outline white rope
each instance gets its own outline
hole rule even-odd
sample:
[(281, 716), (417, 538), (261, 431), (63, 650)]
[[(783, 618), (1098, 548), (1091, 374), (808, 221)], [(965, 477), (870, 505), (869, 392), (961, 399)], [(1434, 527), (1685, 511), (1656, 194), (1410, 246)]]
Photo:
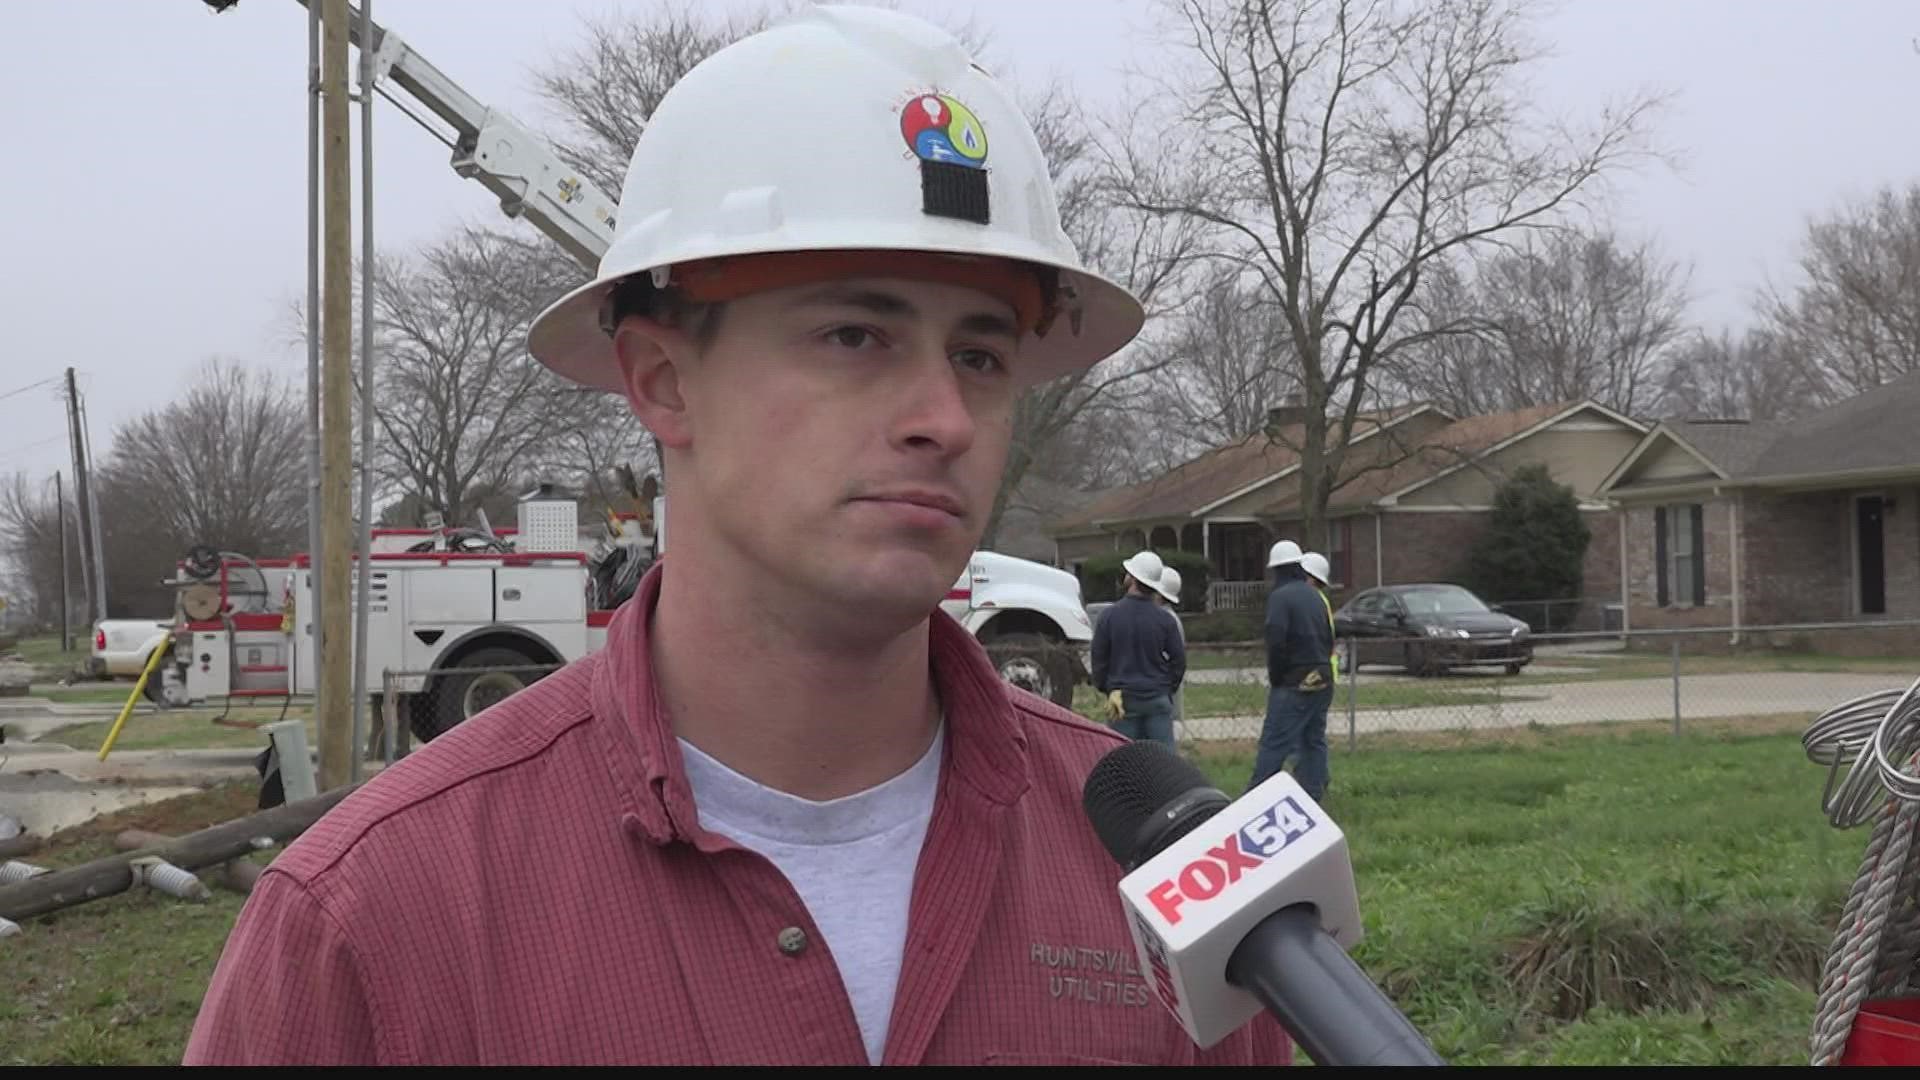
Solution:
[[(1905, 994), (1920, 984), (1914, 961), (1920, 956), (1920, 845), (1914, 844), (1920, 828), (1920, 773), (1920, 747), (1920, 678), (1904, 691), (1886, 691), (1845, 701), (1816, 719), (1802, 738), (1809, 759), (1830, 767), (1821, 806), (1834, 826), (1846, 829), (1872, 820), (1876, 821), (1822, 972), (1819, 1001), (1811, 1039), (1812, 1065), (1838, 1065), (1860, 1008), (1869, 997)], [(1834, 782), (1842, 765), (1849, 767), (1844, 782)]]

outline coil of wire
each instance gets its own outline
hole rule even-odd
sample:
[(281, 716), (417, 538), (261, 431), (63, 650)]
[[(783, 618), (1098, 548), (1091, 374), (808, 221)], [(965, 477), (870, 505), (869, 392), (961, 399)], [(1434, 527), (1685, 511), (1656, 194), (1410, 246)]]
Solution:
[(1802, 744), (1810, 761), (1829, 767), (1827, 783), (1822, 795), (1822, 808), (1831, 824), (1844, 830), (1870, 821), (1888, 796), (1907, 801), (1920, 801), (1920, 775), (1916, 775), (1916, 752), (1920, 750), (1920, 677), (1905, 689), (1889, 689), (1853, 698), (1829, 709), (1810, 724), (1803, 735)]

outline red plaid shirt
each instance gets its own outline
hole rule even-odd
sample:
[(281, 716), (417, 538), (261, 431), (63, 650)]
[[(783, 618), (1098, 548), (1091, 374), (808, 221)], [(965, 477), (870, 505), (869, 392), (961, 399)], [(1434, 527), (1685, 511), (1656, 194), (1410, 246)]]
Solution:
[[(657, 569), (611, 625), (606, 647), (452, 730), (372, 779), (287, 848), (260, 878), (222, 954), (184, 1056), (187, 1064), (560, 1064), (866, 1064), (862, 1038), (830, 953), (797, 894), (772, 863), (700, 827), (676, 743), (655, 694), (645, 619), (657, 594)], [(1199, 1052), (1154, 999), (1138, 969), (1115, 889), (1120, 870), (1087, 825), (1079, 798), (1085, 774), (1120, 737), (1003, 682), (974, 639), (943, 614), (933, 617), (933, 670), (949, 720), (950, 746), (917, 873), (885, 1064), (1284, 1064), (1291, 1058), (1284, 1030), (1264, 1015), (1208, 1052)]]

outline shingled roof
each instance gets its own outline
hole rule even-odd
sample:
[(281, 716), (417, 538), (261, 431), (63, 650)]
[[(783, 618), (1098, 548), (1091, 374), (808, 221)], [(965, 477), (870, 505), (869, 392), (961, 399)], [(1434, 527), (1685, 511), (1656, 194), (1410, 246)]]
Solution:
[[(1642, 451), (1662, 436), (1681, 442), (1719, 473), (1721, 482), (1761, 485), (1780, 480), (1920, 468), (1920, 432), (1916, 432), (1915, 416), (1920, 416), (1920, 372), (1915, 372), (1792, 421), (1760, 422), (1681, 420), (1664, 421), (1642, 444)], [(1617, 475), (1609, 486), (1626, 493), (1635, 485), (1619, 484)], [(1624, 462), (1620, 474), (1624, 476), (1639, 453)]]
[[(1058, 537), (1096, 530), (1103, 525), (1186, 517), (1297, 466), (1299, 457), (1292, 447), (1304, 443), (1304, 426), (1294, 423), (1271, 432), (1263, 431), (1205, 453), (1145, 482), (1106, 491), (1078, 511), (1055, 520), (1049, 530)], [(1425, 404), (1359, 414), (1354, 427), (1355, 440), (1387, 428), (1421, 412), (1438, 411)]]

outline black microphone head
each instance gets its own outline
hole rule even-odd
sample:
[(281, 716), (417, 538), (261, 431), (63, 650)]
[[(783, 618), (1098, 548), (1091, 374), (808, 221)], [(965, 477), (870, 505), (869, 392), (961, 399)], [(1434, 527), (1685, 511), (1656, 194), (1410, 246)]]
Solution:
[(1110, 854), (1129, 872), (1159, 853), (1230, 803), (1230, 798), (1213, 786), (1199, 769), (1162, 744), (1151, 741), (1134, 741), (1110, 751), (1092, 769), (1083, 788), (1083, 807), (1095, 831)]

